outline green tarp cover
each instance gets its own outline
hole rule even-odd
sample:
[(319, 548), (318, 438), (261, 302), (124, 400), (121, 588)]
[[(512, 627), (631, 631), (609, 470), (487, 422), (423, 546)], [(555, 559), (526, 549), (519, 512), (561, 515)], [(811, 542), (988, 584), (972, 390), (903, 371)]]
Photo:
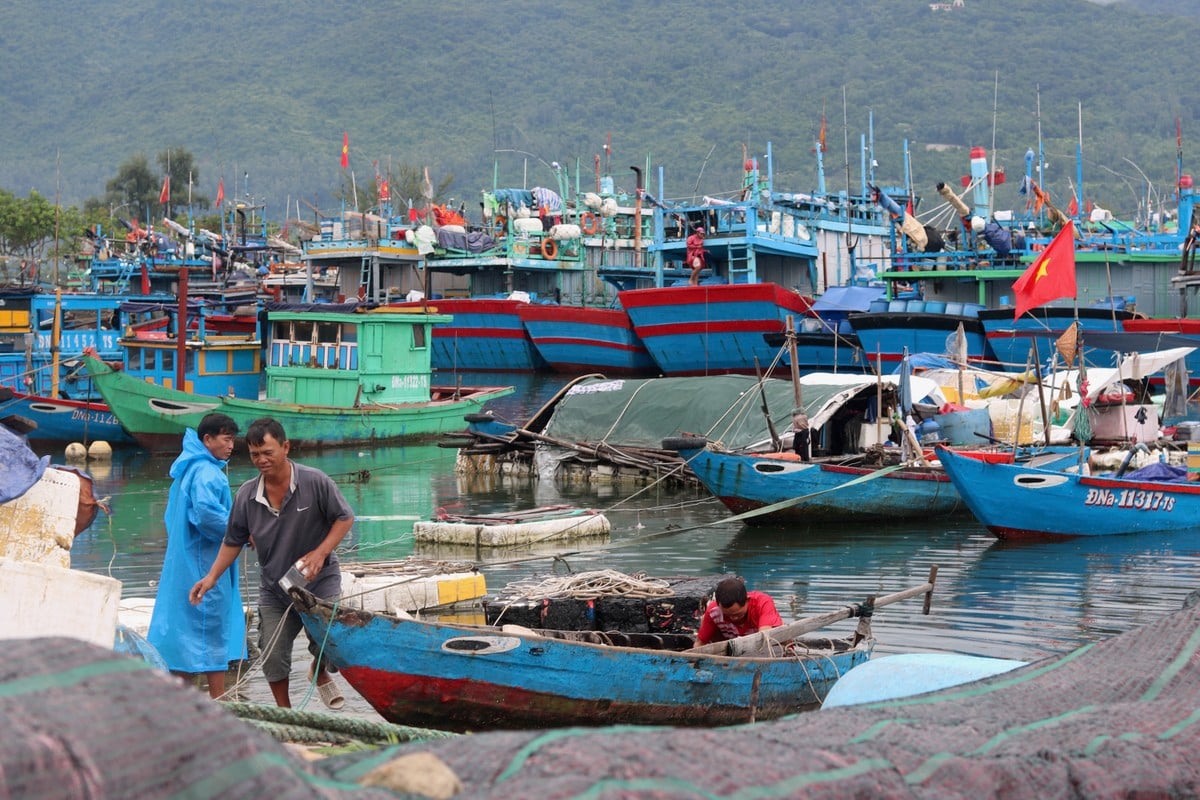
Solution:
[[(664, 438), (700, 434), (733, 450), (770, 440), (757, 379), (746, 376), (709, 376), (643, 379), (592, 379), (573, 386), (557, 405), (544, 433), (549, 436), (572, 443), (605, 443), (616, 446), (659, 448)], [(816, 382), (811, 374), (802, 381), (802, 402), (812, 426), (819, 427), (846, 399), (866, 389), (874, 391), (875, 379), (870, 376), (828, 376), (830, 383)], [(790, 429), (794, 407), (794, 388), (788, 380), (768, 379), (763, 382), (763, 391), (777, 435), (781, 435)]]

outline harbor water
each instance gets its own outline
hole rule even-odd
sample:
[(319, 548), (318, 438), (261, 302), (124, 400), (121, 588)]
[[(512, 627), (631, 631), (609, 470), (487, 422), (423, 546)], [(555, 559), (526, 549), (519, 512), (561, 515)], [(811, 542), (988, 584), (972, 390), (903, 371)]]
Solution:
[[(341, 557), (346, 562), (398, 559), (413, 554), (450, 560), (476, 561), (475, 551), (413, 544), (412, 524), (437, 512), (488, 513), (562, 503), (603, 510), (612, 522), (611, 540), (601, 545), (564, 545), (537, 552), (482, 552), (478, 562), (490, 591), (536, 576), (605, 569), (662, 577), (738, 574), (752, 587), (772, 594), (785, 621), (924, 583), (933, 565), (939, 569), (930, 615), (923, 615), (920, 598), (877, 609), (873, 622), (878, 654), (920, 652), (960, 653), (1030, 661), (1111, 636), (1178, 609), (1189, 592), (1200, 587), (1200, 529), (1183, 534), (1100, 537), (1037, 543), (999, 542), (970, 517), (893, 524), (800, 526), (754, 526), (725, 522), (730, 512), (702, 491), (660, 486), (563, 485), (529, 478), (482, 478), (455, 474), (455, 449), (424, 444), (293, 453), (296, 460), (322, 469), (336, 480), (358, 516)], [(163, 522), (172, 459), (119, 451), (111, 463), (89, 463), (98, 497), (106, 498), (112, 510), (75, 539), (72, 566), (122, 580), (124, 597), (153, 597), (167, 542)], [(564, 383), (556, 376), (506, 375), (502, 381), (518, 386), (517, 394), (494, 402), (497, 415), (520, 422)], [(234, 487), (256, 474), (243, 449), (230, 460), (229, 476)], [(244, 556), (247, 599), (257, 595), (253, 552)], [(347, 687), (348, 709), (361, 711), (367, 707)], [(249, 691), (250, 699), (269, 701), (264, 684)], [(472, 382), (500, 382), (491, 374)]]

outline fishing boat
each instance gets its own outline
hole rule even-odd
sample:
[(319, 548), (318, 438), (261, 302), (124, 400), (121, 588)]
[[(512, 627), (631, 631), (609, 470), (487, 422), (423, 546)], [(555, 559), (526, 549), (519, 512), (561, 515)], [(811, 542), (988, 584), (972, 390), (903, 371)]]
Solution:
[[(627, 724), (720, 725), (766, 720), (817, 707), (840, 676), (868, 660), (875, 644), (860, 604), (737, 639), (695, 647), (691, 635), (535, 630), (517, 626), (504, 627), (453, 625), (367, 612), (332, 605), (300, 589), (291, 592), (309, 636), (326, 643), (325, 653), (348, 683), (389, 721), (461, 730)], [(860, 620), (858, 631), (846, 638), (800, 638), (835, 621), (854, 617)], [(935, 573), (921, 586), (876, 598), (872, 607), (932, 592)]]
[(884, 372), (896, 369), (905, 352), (960, 355), (965, 352), (965, 360), (970, 362), (995, 361), (979, 316), (984, 307), (979, 304), (917, 300), (876, 300), (868, 312), (850, 314), (849, 318), (863, 350), (872, 361), (879, 361)]
[(1060, 538), (1138, 533), (1170, 533), (1193, 529), (1200, 511), (1200, 484), (1187, 481), (1187, 469), (1157, 464), (1135, 471), (1118, 471), (1112, 475), (1085, 474), (1086, 455), (1059, 464), (1057, 469), (1024, 464), (986, 463), (940, 448), (938, 458), (968, 507), (984, 526), (998, 538)]
[(612, 375), (649, 375), (657, 372), (657, 366), (634, 330), (627, 313), (621, 308), (589, 308), (542, 304), (529, 304), (518, 307), (518, 314), (533, 345), (545, 363), (555, 371), (577, 374), (591, 370), (599, 370)]
[[(712, 449), (704, 439), (682, 439), (674, 444), (702, 483), (732, 512), (750, 524), (841, 522), (847, 520), (920, 519), (955, 515), (969, 510), (932, 451), (923, 451), (909, 462), (901, 462), (898, 448), (887, 458), (852, 457), (804, 461), (798, 454), (788, 452), (759, 454), (730, 453)], [(1074, 461), (1078, 456), (1073, 448), (1048, 448), (1044, 451), (1022, 457), (1025, 463), (1045, 466)], [(978, 448), (955, 450), (965, 457), (988, 462), (1013, 463), (1014, 449)]]
[(1047, 361), (1055, 351), (1057, 342), (1075, 322), (1079, 324), (1077, 330), (1086, 337), (1090, 331), (1111, 333), (1122, 331), (1124, 323), (1132, 319), (1133, 314), (1124, 309), (1124, 301), (1107, 301), (1099, 306), (1080, 308), (1061, 306), (1045, 306), (1029, 310), (1014, 320), (1012, 309), (987, 309), (979, 311), (978, 318), (984, 329), (988, 348), (998, 363), (998, 368), (1013, 371), (1023, 371), (1029, 366), (1032, 354), (1036, 352), (1041, 362)]
[(380, 308), (316, 306), (268, 311), (269, 327), (266, 398), (194, 393), (143, 381), (88, 354), (83, 360), (107, 403), (124, 427), (147, 450), (160, 453), (177, 452), (184, 430), (195, 427), (206, 413), (217, 411), (230, 415), (243, 430), (256, 418), (271, 416), (280, 421), (298, 446), (315, 447), (378, 443), (433, 435), (461, 428), (464, 414), (478, 411), (486, 401), (512, 393), (512, 387), (432, 387), (428, 331), (434, 323), (447, 321), (446, 316)]
[[(784, 332), (787, 318), (817, 317), (812, 299), (828, 286), (850, 284), (870, 258), (882, 255), (884, 238), (889, 229), (886, 217), (865, 197), (825, 194), (823, 166), (819, 166), (821, 188), (816, 195), (775, 191), (772, 151), (768, 145), (763, 171), (757, 158), (745, 159), (743, 185), (734, 199), (706, 198), (702, 204), (655, 205), (655, 241), (651, 249), (653, 273), (642, 275), (642, 285), (652, 276), (656, 280), (644, 288), (634, 288), (628, 275), (601, 276), (618, 283), (620, 303), (662, 374), (674, 376), (721, 374), (755, 374), (757, 370), (783, 369), (776, 350), (763, 337)], [(696, 285), (667, 279), (690, 270), (682, 269), (689, 236), (696, 227), (704, 231), (705, 266)], [(833, 261), (836, 275), (829, 275), (827, 260)], [(829, 336), (830, 352), (839, 341)]]
[(433, 367), (440, 370), (505, 371), (569, 370), (603, 368), (613, 371), (652, 373), (653, 366), (620, 308), (614, 307), (615, 291), (594, 280), (599, 268), (617, 261), (624, 264), (631, 253), (635, 264), (649, 240), (650, 215), (641, 213), (639, 195), (616, 189), (612, 177), (596, 175), (596, 192), (571, 192), (564, 170), (555, 168), (554, 187), (496, 188), (484, 194), (482, 225), (464, 227), (465, 221), (433, 227), (424, 261), (427, 283), (422, 299), (399, 304), (410, 308), (424, 303), (454, 317), (452, 322), (434, 327)]

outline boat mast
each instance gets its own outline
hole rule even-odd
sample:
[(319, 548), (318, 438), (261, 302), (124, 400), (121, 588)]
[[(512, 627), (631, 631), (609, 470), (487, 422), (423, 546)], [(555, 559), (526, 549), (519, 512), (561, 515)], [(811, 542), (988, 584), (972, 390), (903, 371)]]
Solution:
[(1076, 212), (1075, 217), (1080, 220), (1080, 215), (1084, 210), (1084, 203), (1083, 174), (1082, 169), (1083, 165), (1082, 150), (1082, 104), (1080, 100), (1078, 103), (1077, 120), (1078, 118), (1078, 135), (1076, 153), (1077, 180), (1076, 193)]

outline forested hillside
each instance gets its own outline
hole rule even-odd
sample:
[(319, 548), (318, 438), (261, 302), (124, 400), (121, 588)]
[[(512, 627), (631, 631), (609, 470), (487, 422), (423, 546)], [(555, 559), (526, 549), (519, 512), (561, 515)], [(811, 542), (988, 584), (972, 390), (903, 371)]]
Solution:
[[(1077, 0), (966, 0), (964, 8), (936, 12), (921, 0), (746, 0), (738, 4), (616, 0), (607, 3), (449, 0), (349, 5), (310, 0), (182, 4), (160, 0), (97, 0), (84, 8), (61, 0), (0, 6), (0, 91), (6, 118), (0, 130), (0, 186), (22, 197), (32, 189), (72, 205), (102, 194), (123, 161), (180, 146), (195, 156), (197, 191), (212, 198), (222, 176), (228, 193), (264, 200), (279, 219), (288, 198), (324, 205), (354, 177), (360, 184), (397, 165), (428, 166), (435, 182), (453, 176), (448, 193), (471, 201), (492, 184), (495, 161), (501, 184), (547, 183), (554, 160), (590, 179), (596, 155), (626, 185), (633, 184), (629, 164), (663, 166), (667, 198), (737, 187), (743, 149), (759, 156), (773, 144), (778, 187), (807, 192), (815, 187), (814, 145), (825, 115), (831, 188), (845, 185), (847, 150), (854, 183), (859, 180), (859, 141), (871, 120), (880, 183), (904, 181), (903, 145), (909, 142), (912, 180), (921, 192), (967, 172), (967, 147), (983, 144), (1013, 176), (1022, 172), (1025, 150), (1038, 147), (1039, 121), (1051, 189), (1061, 197), (1070, 189), (1080, 137), (1087, 196), (1124, 214), (1174, 185), (1179, 118), (1185, 171), (1200, 172), (1200, 89), (1192, 69), (1200, 28), (1200, 4), (1178, 0), (1127, 0), (1109, 6)], [(350, 171), (339, 166), (343, 132), (350, 138)]]

